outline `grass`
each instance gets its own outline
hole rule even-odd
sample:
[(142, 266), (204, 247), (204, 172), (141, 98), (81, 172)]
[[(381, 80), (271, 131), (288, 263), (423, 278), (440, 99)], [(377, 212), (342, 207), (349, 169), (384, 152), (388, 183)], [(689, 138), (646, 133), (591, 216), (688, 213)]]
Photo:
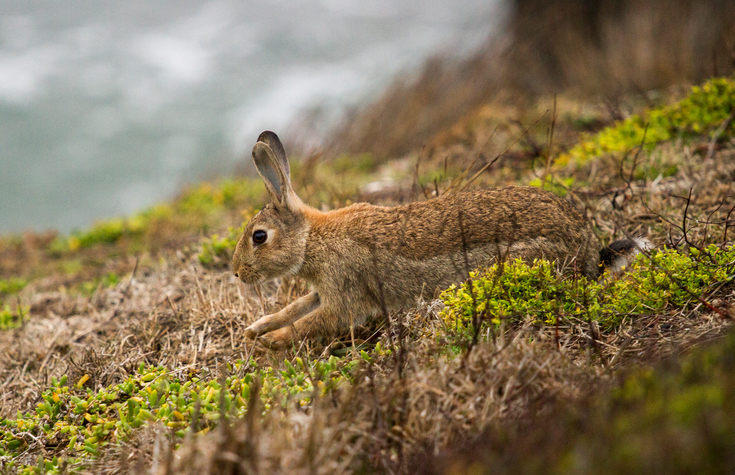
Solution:
[(148, 424), (158, 423), (168, 428), (179, 442), (190, 430), (202, 435), (211, 430), (222, 417), (244, 417), (252, 397), (259, 397), (262, 411), (292, 403), (303, 406), (308, 404), (315, 392), (323, 396), (349, 381), (351, 370), (360, 359), (348, 361), (334, 357), (324, 360), (305, 361), (298, 357), (284, 363), (284, 369), (277, 371), (272, 366), (259, 367), (254, 360), (228, 363), (221, 378), (209, 379), (190, 374), (175, 372), (162, 367), (148, 367), (141, 364), (136, 371), (121, 382), (95, 391), (85, 386), (90, 377), (87, 373), (74, 382), (65, 375), (52, 381), (51, 387), (42, 393), (40, 401), (33, 412), (18, 414), (13, 418), (0, 418), (0, 457), (15, 458), (37, 445), (55, 447), (53, 456), (39, 459), (34, 465), (19, 466), (11, 463), (4, 468), (32, 472), (37, 466), (51, 472), (82, 467), (84, 459), (98, 455), (107, 444), (123, 441), (131, 432)]
[[(656, 458), (665, 466), (677, 457), (650, 449), (657, 435), (689, 443), (692, 469), (713, 467), (726, 458), (729, 424), (726, 353), (718, 349), (733, 312), (735, 252), (731, 206), (734, 149), (726, 126), (708, 160), (699, 159), (712, 142), (733, 81), (712, 80), (678, 103), (641, 114), (662, 113), (655, 126), (672, 134), (645, 146), (633, 167), (613, 150), (590, 155), (579, 168), (559, 168), (538, 178), (532, 162), (521, 157), (509, 170), (491, 168), (475, 182), (487, 186), (530, 181), (580, 203), (605, 243), (627, 233), (647, 235), (658, 247), (638, 260), (620, 278), (596, 281), (559, 275), (552, 263), (511, 261), (472, 273), (472, 279), (422, 303), (341, 336), (325, 346), (302, 341), (282, 354), (265, 350), (245, 337), (245, 329), (256, 317), (278, 310), (308, 289), (299, 279), (283, 278), (254, 289), (241, 285), (226, 269), (243, 222), (263, 204), (263, 189), (256, 180), (236, 179), (193, 186), (175, 200), (129, 218), (108, 221), (63, 238), (19, 237), (0, 248), (0, 298), (18, 303), (0, 312), (0, 380), (7, 389), (0, 393), (0, 471), (92, 471), (154, 468), (185, 473), (236, 471), (384, 472), (433, 471), (469, 460), (490, 471), (523, 467), (555, 468), (606, 467), (606, 456), (615, 457), (622, 467), (640, 467)], [(447, 165), (399, 160), (386, 169), (373, 155), (346, 155), (334, 160), (309, 159), (293, 164), (295, 188), (314, 206), (334, 207), (362, 199), (361, 187), (395, 169), (395, 194), (382, 198), (391, 203), (416, 195), (415, 184), (443, 194), (447, 181), (459, 181), (452, 170), (476, 170), (449, 157)], [(700, 345), (702, 341), (716, 341), (708, 356), (679, 360), (688, 373), (672, 372), (658, 361)], [(462, 142), (475, 146), (474, 136), (495, 137), (503, 149), (516, 139), (507, 135), (494, 136), (496, 123), (478, 121)], [(566, 135), (603, 146), (601, 137), (622, 134), (624, 121), (601, 135)], [(563, 121), (580, 130), (590, 127), (587, 111), (576, 123), (572, 115)], [(708, 436), (700, 422), (703, 413), (709, 424), (724, 421)], [(479, 447), (465, 459), (461, 449)], [(700, 120), (700, 128), (685, 125)]]
[(596, 473), (639, 473), (644, 472), (687, 473), (691, 472), (726, 473), (732, 465), (735, 436), (735, 407), (732, 402), (735, 364), (735, 335), (731, 333), (722, 339), (677, 358), (672, 358), (655, 365), (646, 365), (624, 373), (615, 381), (600, 387), (587, 398), (571, 406), (559, 403), (552, 405), (551, 411), (524, 421), (515, 427), (504, 427), (486, 432), (472, 443), (453, 452), (427, 456), (428, 460), (420, 461), (431, 473), (440, 473), (448, 470), (485, 472), (490, 471), (510, 472), (578, 473), (592, 471)]
[[(639, 369), (625, 379), (612, 393), (609, 401), (603, 401), (602, 412), (607, 422), (592, 429), (605, 433), (604, 438), (611, 442), (604, 457), (612, 462), (611, 471), (639, 471), (653, 468), (667, 470), (717, 472), (732, 463), (732, 452), (735, 447), (735, 408), (731, 402), (735, 384), (732, 373), (735, 368), (735, 338), (731, 335), (722, 342), (689, 355), (679, 363), (672, 363), (660, 373), (650, 368)], [(664, 458), (655, 452), (671, 449), (671, 457), (663, 468), (656, 461)], [(601, 460), (602, 453), (596, 442), (591, 442), (593, 458)], [(585, 442), (577, 440), (577, 452), (585, 450)]]
[[(272, 365), (260, 366), (255, 359), (227, 363), (219, 378), (208, 378), (161, 367), (140, 365), (136, 372), (119, 383), (95, 390), (84, 386), (90, 377), (87, 373), (74, 382), (66, 375), (52, 381), (51, 387), (43, 392), (34, 412), (19, 414), (13, 418), (0, 418), (0, 457), (18, 457), (38, 444), (57, 447), (54, 451), (31, 466), (43, 466), (46, 471), (83, 465), (90, 456), (98, 456), (107, 444), (122, 442), (136, 429), (155, 422), (167, 427), (180, 443), (190, 430), (202, 435), (208, 432), (225, 416), (237, 419), (245, 416), (255, 388), (263, 412), (293, 406), (308, 407), (316, 391), (320, 397), (354, 384), (365, 365), (393, 354), (379, 343), (365, 351), (347, 353), (342, 357), (306, 360), (298, 356), (283, 361), (279, 371)], [(668, 309), (687, 310), (714, 287), (729, 284), (735, 275), (735, 245), (721, 249), (713, 245), (701, 250), (691, 249), (686, 254), (668, 249), (657, 250), (649, 256), (641, 255), (621, 279), (601, 282), (559, 276), (548, 261), (536, 261), (531, 265), (516, 261), (471, 274), (471, 282), (461, 286), (453, 286), (441, 295), (445, 306), (439, 315), (444, 323), (434, 336), (443, 346), (446, 357), (453, 358), (465, 351), (480, 321), (481, 342), (489, 338), (488, 324), (499, 328), (502, 322), (529, 320), (552, 326), (564, 321), (597, 321), (605, 332), (612, 332), (627, 318), (644, 318)]]
[(143, 245), (155, 237), (155, 233), (158, 228), (172, 228), (171, 232), (196, 231), (205, 232), (228, 212), (236, 212), (243, 208), (251, 207), (262, 199), (264, 188), (259, 180), (243, 178), (222, 180), (216, 184), (204, 183), (191, 187), (171, 204), (159, 204), (128, 218), (117, 218), (98, 222), (87, 230), (74, 232), (67, 236), (62, 236), (51, 242), (49, 249), (53, 254), (61, 255), (96, 246), (116, 243), (125, 238), (138, 239), (143, 241)]

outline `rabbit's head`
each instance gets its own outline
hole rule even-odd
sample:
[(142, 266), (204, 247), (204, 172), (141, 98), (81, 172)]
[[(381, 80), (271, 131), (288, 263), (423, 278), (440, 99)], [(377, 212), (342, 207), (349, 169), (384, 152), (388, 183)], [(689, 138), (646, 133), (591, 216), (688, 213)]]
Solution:
[(270, 202), (248, 222), (235, 250), (232, 265), (234, 273), (244, 282), (253, 283), (290, 273), (297, 273), (303, 262), (309, 226), (303, 211), (303, 204), (293, 190), (290, 180), (290, 168), (283, 146), (274, 132), (266, 131), (260, 135), (252, 153), (254, 162), (270, 196)]

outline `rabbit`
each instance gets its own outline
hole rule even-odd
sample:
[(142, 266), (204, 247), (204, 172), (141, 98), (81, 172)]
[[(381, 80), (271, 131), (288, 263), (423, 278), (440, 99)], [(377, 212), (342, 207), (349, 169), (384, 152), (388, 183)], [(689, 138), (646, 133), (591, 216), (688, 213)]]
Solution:
[(535, 258), (546, 258), (589, 277), (598, 277), (603, 265), (610, 265), (618, 258), (627, 259), (646, 244), (638, 240), (618, 241), (601, 252), (600, 244), (589, 223), (569, 202), (549, 192), (533, 187), (515, 186), (479, 191), (449, 193), (429, 200), (391, 207), (361, 203), (325, 212), (306, 205), (295, 192), (291, 184), (289, 163), (283, 146), (275, 133), (266, 130), (258, 138), (252, 152), (253, 160), (270, 196), (270, 202), (250, 220), (235, 248), (232, 265), (236, 278), (251, 284), (289, 274), (307, 280), (312, 291), (275, 313), (260, 318), (246, 329), (249, 338), (260, 337), (269, 347), (282, 348), (303, 339), (334, 335), (386, 312), (411, 305), (416, 299), (468, 278), (469, 271), (509, 257), (531, 261)]

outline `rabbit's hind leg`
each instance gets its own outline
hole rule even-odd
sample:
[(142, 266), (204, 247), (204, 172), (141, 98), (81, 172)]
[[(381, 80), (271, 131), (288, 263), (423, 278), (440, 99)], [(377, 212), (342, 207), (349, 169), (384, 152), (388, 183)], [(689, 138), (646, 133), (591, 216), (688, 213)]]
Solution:
[(273, 331), (292, 324), (318, 307), (320, 303), (319, 295), (315, 290), (304, 296), (299, 298), (276, 313), (266, 315), (256, 321), (246, 329), (246, 336), (252, 338), (265, 333)]

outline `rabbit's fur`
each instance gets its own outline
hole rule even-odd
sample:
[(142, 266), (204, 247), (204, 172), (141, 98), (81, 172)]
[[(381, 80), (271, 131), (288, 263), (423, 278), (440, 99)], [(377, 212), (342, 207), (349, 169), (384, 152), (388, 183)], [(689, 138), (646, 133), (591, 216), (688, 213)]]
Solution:
[[(295, 339), (335, 334), (386, 311), (409, 306), (420, 296), (431, 297), (435, 291), (467, 278), (469, 270), (506, 258), (520, 257), (526, 260), (545, 258), (586, 275), (596, 277), (600, 270), (600, 245), (588, 221), (565, 200), (538, 188), (514, 186), (491, 190), (447, 194), (430, 200), (393, 207), (386, 207), (360, 203), (325, 213), (304, 204), (291, 187), (289, 164), (280, 141), (273, 132), (262, 132), (253, 150), (253, 159), (271, 197), (270, 202), (247, 225), (234, 253), (233, 270), (244, 282), (253, 283), (287, 274), (296, 275), (310, 283), (314, 290), (276, 313), (262, 317), (247, 329), (250, 336), (262, 335), (266, 343), (282, 347)], [(268, 239), (261, 244), (254, 244), (255, 231), (265, 231)]]

